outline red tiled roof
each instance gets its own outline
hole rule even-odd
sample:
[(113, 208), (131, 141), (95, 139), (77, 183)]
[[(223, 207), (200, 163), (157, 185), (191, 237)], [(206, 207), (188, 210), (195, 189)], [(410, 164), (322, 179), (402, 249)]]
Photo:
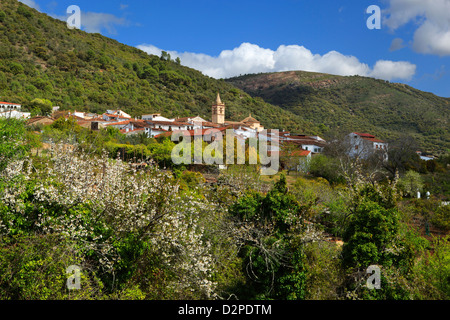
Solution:
[[(166, 137), (170, 137), (172, 134), (172, 132), (164, 132), (162, 133), (157, 135), (153, 138)], [(162, 129), (161, 131), (163, 131)]]
[(379, 139), (378, 139), (373, 135), (365, 133), (361, 133), (355, 132), (353, 133), (359, 136), (365, 140), (373, 142), (378, 142), (383, 143), (385, 142)]
[(6, 102), (0, 102), (0, 104), (16, 105), (20, 105), (21, 104)]
[(310, 152), (312, 151), (304, 150), (296, 150), (291, 153), (292, 156), (307, 156), (312, 153)]
[(375, 138), (375, 136), (370, 134), (365, 133), (361, 133), (355, 132), (353, 133), (362, 137), (369, 138)]
[(250, 116), (241, 121), (243, 123), (260, 123), (260, 121), (259, 121), (254, 118)]
[(209, 127), (213, 127), (216, 128), (222, 126), (219, 124), (207, 121), (203, 122), (200, 124), (205, 127), (205, 126)]
[(219, 133), (217, 131), (221, 132), (229, 128), (230, 127), (222, 127), (220, 128), (211, 128), (203, 129), (187, 130), (187, 131), (191, 136), (198, 135), (206, 135)]
[(184, 117), (180, 118), (177, 118), (176, 121), (181, 122), (186, 122), (190, 119), (193, 119), (193, 117)]
[(42, 116), (35, 116), (35, 117), (28, 119), (26, 123), (28, 124), (28, 125), (41, 120), (45, 120), (54, 121), (54, 119), (50, 117)]
[(105, 124), (106, 126), (113, 125), (125, 125), (130, 123), (132, 121), (130, 120), (124, 120), (126, 121), (114, 122), (113, 122)]

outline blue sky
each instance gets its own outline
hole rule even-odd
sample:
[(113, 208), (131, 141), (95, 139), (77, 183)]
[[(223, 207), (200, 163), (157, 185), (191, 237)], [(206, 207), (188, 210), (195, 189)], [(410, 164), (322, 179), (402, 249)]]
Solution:
[[(67, 6), (76, 5), (81, 8), (81, 29), (90, 32), (98, 32), (128, 45), (137, 47), (149, 53), (158, 54), (163, 50), (167, 51), (174, 57), (180, 57), (182, 64), (195, 68), (212, 77), (223, 78), (247, 73), (295, 70), (305, 70), (344, 75), (359, 74), (407, 84), (424, 91), (432, 92), (440, 96), (450, 97), (450, 0), (319, 0), (315, 1), (303, 0), (189, 0), (111, 0), (107, 1), (67, 0), (20, 0), (40, 11), (64, 20), (69, 16), (66, 12)], [(366, 24), (372, 13), (365, 12), (370, 5), (377, 5), (381, 10), (381, 29), (369, 29)]]

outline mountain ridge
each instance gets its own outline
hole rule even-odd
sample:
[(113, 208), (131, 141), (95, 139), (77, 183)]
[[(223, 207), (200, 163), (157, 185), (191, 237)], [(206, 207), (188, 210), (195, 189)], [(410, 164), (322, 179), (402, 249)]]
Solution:
[(101, 35), (68, 29), (66, 23), (39, 12), (15, 0), (1, 0), (0, 5), (0, 100), (20, 103), (27, 107), (34, 98), (48, 99), (63, 110), (72, 110), (102, 113), (108, 109), (122, 109), (133, 116), (151, 113), (161, 113), (168, 117), (200, 116), (206, 119), (211, 119), (211, 107), (218, 92), (226, 106), (226, 120), (240, 121), (251, 113), (264, 127), (311, 135), (324, 135), (337, 128), (342, 130), (368, 132), (387, 140), (406, 134), (413, 136), (425, 149), (437, 153), (450, 149), (449, 124), (449, 114), (450, 98), (444, 98), (401, 84), (357, 76), (345, 77), (319, 73), (300, 71), (246, 75), (229, 79), (214, 79), (172, 60), (169, 55), (158, 57)]
[(383, 80), (359, 76), (341, 76), (321, 73), (302, 71), (288, 71), (282, 72), (251, 74), (225, 80), (255, 97), (260, 97), (271, 104), (276, 105), (318, 125), (322, 132), (338, 128), (354, 131), (370, 132), (387, 140), (397, 138), (403, 134), (411, 135), (425, 148), (436, 153), (442, 153), (450, 148), (449, 123), (450, 98), (440, 97), (428, 92), (424, 92), (402, 83), (393, 83)]
[(307, 133), (319, 133), (318, 127), (279, 107), (273, 106), (259, 98), (254, 98), (230, 84), (204, 75), (199, 71), (181, 65), (178, 61), (174, 61), (167, 55), (159, 57), (101, 35), (68, 28), (65, 22), (53, 18), (14, 0), (1, 0), (0, 5), (0, 96), (2, 100), (19, 103), (27, 107), (34, 98), (48, 99), (63, 110), (72, 110), (101, 113), (108, 109), (121, 109), (134, 116), (151, 113), (161, 113), (168, 117), (202, 116), (206, 119), (211, 119), (211, 108), (218, 91), (226, 105), (226, 119), (240, 121), (251, 113), (267, 128), (276, 128), (299, 131)]

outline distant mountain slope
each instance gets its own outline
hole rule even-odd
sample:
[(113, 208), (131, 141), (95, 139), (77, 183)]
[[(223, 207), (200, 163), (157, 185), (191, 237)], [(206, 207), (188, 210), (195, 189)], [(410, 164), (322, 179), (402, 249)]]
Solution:
[(128, 46), (98, 34), (91, 34), (78, 30), (69, 30), (65, 22), (54, 19), (14, 0), (0, 0), (0, 101), (6, 100), (26, 105), (35, 98), (48, 99), (63, 109), (74, 109), (102, 113), (107, 109), (120, 108), (134, 116), (158, 111), (169, 117), (198, 116), (211, 119), (211, 105), (219, 91), (226, 106), (226, 119), (240, 121), (251, 113), (267, 128), (279, 128), (308, 133), (320, 132), (316, 126), (299, 116), (265, 102), (261, 99), (252, 97), (228, 83), (205, 76), (200, 72), (183, 66), (167, 57), (151, 56), (136, 48)]
[(227, 81), (255, 97), (260, 97), (272, 104), (277, 105), (320, 126), (322, 130), (339, 127), (354, 131), (370, 132), (387, 139), (406, 133), (417, 139), (425, 148), (439, 152), (450, 148), (449, 122), (450, 112), (450, 99), (436, 96), (430, 93), (423, 92), (406, 85), (358, 76), (345, 77), (326, 74), (298, 71), (248, 75), (229, 79)]

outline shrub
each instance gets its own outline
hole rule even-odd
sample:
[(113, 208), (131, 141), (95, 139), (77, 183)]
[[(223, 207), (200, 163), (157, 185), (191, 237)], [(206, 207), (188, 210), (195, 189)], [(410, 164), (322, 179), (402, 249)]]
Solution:
[[(83, 260), (75, 249), (72, 243), (57, 235), (8, 237), (2, 237), (0, 243), (0, 300), (54, 300), (77, 299), (100, 299), (102, 295), (103, 284), (90, 270), (89, 264)], [(67, 287), (67, 278), (66, 269), (73, 264), (81, 268), (80, 290), (69, 291)]]

